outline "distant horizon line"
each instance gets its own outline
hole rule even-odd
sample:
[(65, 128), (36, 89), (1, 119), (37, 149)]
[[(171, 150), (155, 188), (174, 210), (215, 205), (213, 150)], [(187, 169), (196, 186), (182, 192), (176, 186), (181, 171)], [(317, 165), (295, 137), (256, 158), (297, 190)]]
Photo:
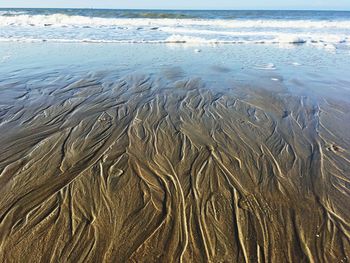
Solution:
[(175, 9), (151, 8), (112, 8), (80, 7), (1, 7), (0, 5), (0, 9), (78, 9), (83, 10), (81, 9), (92, 10), (90, 9), (99, 10), (122, 10), (145, 11), (149, 10), (150, 11), (310, 11), (325, 12), (329, 11), (338, 12), (350, 12), (350, 9), (345, 9), (347, 10), (341, 9), (181, 9), (183, 8)]

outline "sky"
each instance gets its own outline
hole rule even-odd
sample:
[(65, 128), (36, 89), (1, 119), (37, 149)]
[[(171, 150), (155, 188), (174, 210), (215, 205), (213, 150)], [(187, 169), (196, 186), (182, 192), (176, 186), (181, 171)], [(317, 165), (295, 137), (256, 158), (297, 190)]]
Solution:
[(29, 7), (36, 8), (40, 7), (61, 8), (104, 8), (127, 9), (256, 9), (284, 9), (329, 10), (350, 10), (350, 0), (266, 0), (214, 0), (174, 0), (170, 1), (162, 0), (84, 0), (46, 0), (48, 1), (40, 0), (0, 0), (0, 7)]

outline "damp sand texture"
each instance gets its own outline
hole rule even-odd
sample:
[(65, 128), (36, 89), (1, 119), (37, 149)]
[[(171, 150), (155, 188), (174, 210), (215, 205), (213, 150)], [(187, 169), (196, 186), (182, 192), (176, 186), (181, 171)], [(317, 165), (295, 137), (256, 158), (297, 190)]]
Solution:
[(308, 97), (281, 91), (277, 92), (262, 88), (229, 89), (222, 91), (213, 89), (198, 79), (189, 78), (170, 82), (148, 75), (130, 75), (103, 82), (98, 76), (90, 74), (76, 79), (62, 79), (49, 83), (43, 83), (30, 87), (14, 81), (1, 87), (0, 135), (0, 257), (1, 262), (348, 262), (350, 251), (350, 203), (349, 104), (331, 99), (312, 100)]

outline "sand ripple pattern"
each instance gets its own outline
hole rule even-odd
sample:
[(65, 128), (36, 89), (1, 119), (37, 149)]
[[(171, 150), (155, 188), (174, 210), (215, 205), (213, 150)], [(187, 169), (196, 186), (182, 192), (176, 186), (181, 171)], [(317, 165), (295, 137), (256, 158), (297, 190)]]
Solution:
[(315, 100), (283, 91), (250, 88), (221, 91), (209, 88), (200, 79), (183, 79), (169, 80), (146, 75), (106, 78), (96, 73), (84, 76), (50, 77), (35, 76), (25, 81), (6, 80), (1, 83), (0, 111), (0, 257), (2, 262), (348, 262), (350, 254), (350, 168), (349, 104), (337, 101), (324, 99)]

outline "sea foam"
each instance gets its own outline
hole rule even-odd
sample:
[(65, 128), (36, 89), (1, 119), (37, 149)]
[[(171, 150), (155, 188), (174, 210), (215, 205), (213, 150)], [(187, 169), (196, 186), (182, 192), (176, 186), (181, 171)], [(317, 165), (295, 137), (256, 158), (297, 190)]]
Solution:
[(224, 19), (183, 18), (178, 14), (170, 18), (160, 14), (143, 18), (98, 17), (94, 16), (72, 15), (62, 13), (38, 14), (22, 11), (0, 11), (0, 41), (22, 41), (26, 42), (41, 41), (70, 42), (137, 43), (165, 43), (198, 44), (244, 44), (248, 43), (271, 44), (312, 44), (334, 46), (339, 44), (348, 45), (350, 34), (350, 19), (337, 20), (325, 19), (314, 20), (310, 19)]

